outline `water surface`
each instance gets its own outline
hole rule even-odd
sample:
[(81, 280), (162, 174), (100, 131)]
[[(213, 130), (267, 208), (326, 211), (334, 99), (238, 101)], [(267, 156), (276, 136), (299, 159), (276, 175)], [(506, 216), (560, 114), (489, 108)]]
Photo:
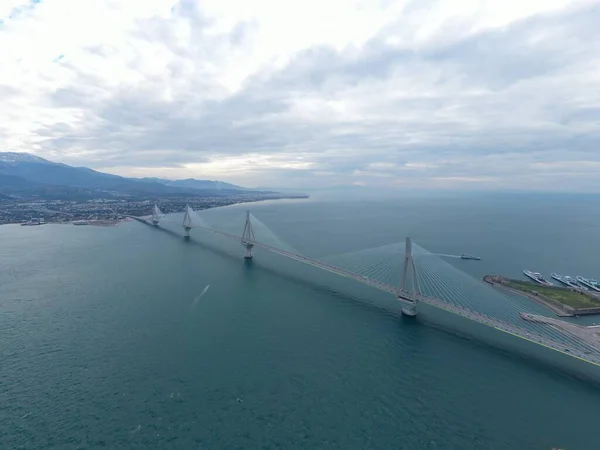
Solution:
[[(403, 320), (393, 300), (381, 293), (257, 250), (253, 264), (244, 264), (241, 245), (194, 231), (192, 242), (183, 242), (179, 225), (164, 222), (167, 232), (131, 222), (112, 228), (48, 225), (41, 227), (0, 226), (0, 448), (135, 448), (482, 449), (596, 449), (600, 394), (596, 387), (559, 372), (418, 321)], [(427, 250), (447, 254), (473, 253), (484, 258), (480, 263), (452, 259), (452, 263), (476, 276), (492, 272), (518, 277), (523, 269), (600, 277), (599, 209), (574, 203), (559, 204), (554, 200), (470, 199), (410, 199), (374, 202), (269, 202), (251, 205), (254, 214), (293, 247), (309, 256), (318, 257), (400, 241), (407, 234)], [(240, 234), (247, 204), (200, 213), (207, 221)], [(210, 288), (195, 301), (208, 284)]]

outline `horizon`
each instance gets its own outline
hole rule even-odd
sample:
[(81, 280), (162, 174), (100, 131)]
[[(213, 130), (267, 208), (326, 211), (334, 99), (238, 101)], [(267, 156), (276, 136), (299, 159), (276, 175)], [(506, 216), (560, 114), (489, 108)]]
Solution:
[[(600, 195), (600, 191), (574, 191), (510, 189), (424, 189), (415, 190), (398, 187), (382, 191), (380, 188), (366, 185), (332, 185), (325, 187), (316, 187), (292, 188), (277, 186), (241, 186), (226, 180), (215, 180), (204, 178), (164, 178), (150, 175), (146, 177), (125, 177), (116, 173), (102, 172), (109, 175), (118, 176), (135, 180), (161, 180), (173, 182), (190, 180), (229, 184), (246, 189), (254, 190), (273, 191), (305, 193), (312, 195), (318, 195), (319, 199), (325, 198), (339, 200), (345, 197), (338, 198), (335, 193), (344, 196), (350, 191), (359, 196), (348, 200), (359, 199), (383, 199), (413, 197), (465, 196), (472, 195), (476, 196), (483, 195), (524, 195), (528, 194), (537, 195), (581, 195), (594, 197)], [(7, 154), (22, 154), (36, 157), (53, 164), (63, 164), (26, 152), (0, 152), (0, 155)], [(84, 166), (70, 166), (76, 168), (91, 169)]]
[(444, 191), (600, 192), (600, 80), (596, 72), (600, 59), (600, 6), (593, 0), (524, 1), (517, 4), (461, 0), (335, 1), (275, 4), (265, 0), (249, 3), (232, 0), (157, 0), (120, 3), (100, 0), (91, 7), (78, 1), (9, 0), (0, 4), (0, 46), (6, 50), (0, 57), (0, 91), (4, 97), (0, 115), (0, 147), (7, 151), (26, 152), (52, 161), (132, 178), (197, 179), (219, 180), (251, 188), (264, 186), (298, 190), (359, 186), (384, 192), (429, 189)]

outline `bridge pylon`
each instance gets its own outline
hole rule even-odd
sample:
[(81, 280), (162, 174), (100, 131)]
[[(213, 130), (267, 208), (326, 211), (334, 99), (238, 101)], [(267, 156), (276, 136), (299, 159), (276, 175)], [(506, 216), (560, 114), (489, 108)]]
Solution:
[(241, 244), (245, 247), (246, 251), (244, 258), (247, 260), (251, 260), (253, 258), (252, 253), (252, 249), (256, 241), (250, 217), (250, 211), (247, 211), (246, 216), (246, 220), (241, 240)]
[(185, 209), (185, 213), (182, 225), (185, 231), (184, 239), (189, 241), (190, 237), (190, 232), (192, 228), (193, 222), (192, 224), (191, 212), (193, 211), (189, 205), (190, 204), (187, 204)]
[(153, 210), (152, 217), (151, 221), (153, 226), (158, 226), (162, 213), (158, 207), (157, 204), (155, 204)]
[(415, 264), (412, 253), (412, 242), (410, 238), (406, 238), (405, 255), (402, 275), (398, 289), (397, 298), (403, 303), (405, 303), (401, 310), (403, 315), (410, 317), (415, 317), (417, 314), (417, 308), (418, 298), (422, 295), (421, 290), (420, 282), (418, 278)]

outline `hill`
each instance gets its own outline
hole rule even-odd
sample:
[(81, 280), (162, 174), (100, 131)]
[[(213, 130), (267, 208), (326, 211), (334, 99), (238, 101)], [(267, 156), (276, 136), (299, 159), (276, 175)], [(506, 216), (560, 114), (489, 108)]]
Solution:
[(175, 187), (207, 190), (248, 190), (245, 188), (229, 183), (216, 180), (201, 180), (190, 178), (191, 179), (175, 180), (170, 180), (158, 178), (142, 178), (141, 181), (157, 182), (167, 186), (171, 186)]
[(233, 191), (248, 192), (245, 188), (224, 182), (192, 179), (180, 180), (167, 180), (155, 178), (134, 179), (101, 172), (84, 167), (76, 167), (54, 162), (26, 153), (0, 152), (0, 195), (16, 198), (69, 199), (134, 196), (185, 196), (212, 195), (216, 196)]

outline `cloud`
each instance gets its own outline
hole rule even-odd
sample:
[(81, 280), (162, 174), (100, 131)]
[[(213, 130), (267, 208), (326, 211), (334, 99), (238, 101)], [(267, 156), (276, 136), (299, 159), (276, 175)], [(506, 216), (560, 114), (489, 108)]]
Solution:
[(421, 0), (403, 1), (347, 0), (288, 2), (217, 0), (148, 0), (140, 2), (56, 0), (51, 1), (0, 0), (0, 146), (7, 151), (27, 151), (55, 160), (133, 176), (219, 178), (249, 186), (272, 185), (293, 187), (363, 185), (381, 188), (531, 189), (600, 190), (600, 28), (600, 9), (594, 1), (538, 0), (520, 2)]

